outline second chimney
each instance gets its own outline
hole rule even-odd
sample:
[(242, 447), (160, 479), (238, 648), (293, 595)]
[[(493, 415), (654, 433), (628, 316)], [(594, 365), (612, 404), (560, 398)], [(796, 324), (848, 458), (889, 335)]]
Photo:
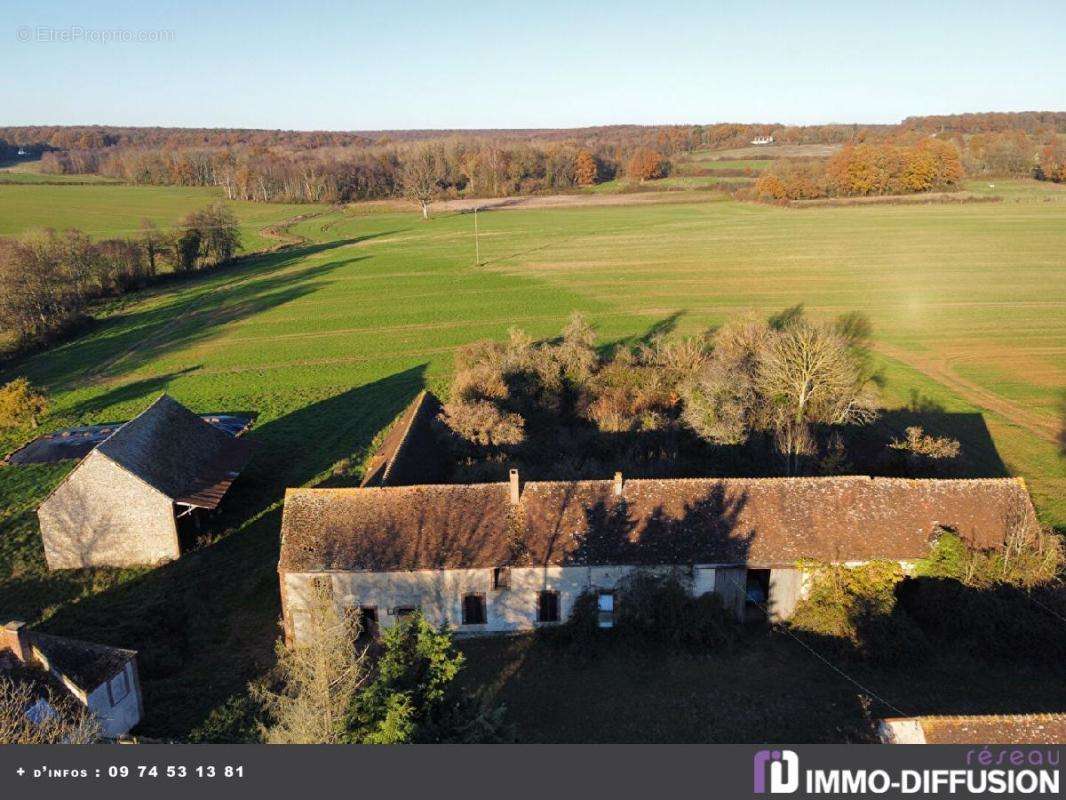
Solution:
[(613, 488), (615, 496), (622, 496), (623, 490), (623, 475), (621, 471), (615, 471)]
[(31, 659), (31, 652), (29, 644), (29, 630), (24, 622), (15, 620), (7, 623), (0, 630), (0, 651), (7, 649), (11, 650), (15, 658), (24, 663), (28, 663)]
[(520, 500), (520, 490), (519, 473), (517, 469), (512, 468), (509, 473), (510, 491), (510, 501), (512, 505), (517, 505)]

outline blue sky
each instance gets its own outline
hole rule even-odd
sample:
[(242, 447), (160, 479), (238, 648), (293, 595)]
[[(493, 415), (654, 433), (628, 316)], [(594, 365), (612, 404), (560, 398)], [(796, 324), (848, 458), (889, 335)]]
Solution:
[[(908, 115), (993, 110), (1066, 110), (1066, 0), (1035, 2), (862, 2), (573, 2), (383, 2), (201, 2), (29, 2), (6, 5), (0, 24), (0, 124), (111, 124), (356, 130), (410, 128), (560, 127), (613, 123), (762, 122), (894, 122)], [(168, 42), (89, 41), (109, 30), (173, 32)], [(81, 28), (80, 41), (40, 41), (51, 34)]]

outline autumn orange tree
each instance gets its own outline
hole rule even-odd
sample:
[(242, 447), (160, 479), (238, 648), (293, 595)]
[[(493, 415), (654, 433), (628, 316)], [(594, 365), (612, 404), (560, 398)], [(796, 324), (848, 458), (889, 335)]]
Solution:
[(575, 166), (575, 177), (576, 183), (580, 186), (589, 186), (597, 183), (599, 172), (599, 165), (595, 156), (587, 150), (581, 150), (576, 157)]
[(1066, 147), (1060, 139), (1056, 139), (1041, 150), (1036, 175), (1038, 179), (1060, 182), (1066, 182)]
[(846, 147), (828, 161), (826, 168), (829, 192), (843, 196), (879, 195), (952, 189), (965, 176), (958, 150), (949, 141), (927, 138), (912, 147), (902, 147), (891, 144), (863, 144)]
[(825, 197), (827, 192), (825, 166), (817, 162), (778, 160), (756, 183), (754, 189), (756, 196), (761, 200), (811, 199)]
[(636, 151), (630, 159), (627, 165), (627, 174), (632, 179), (642, 181), (665, 177), (668, 171), (668, 163), (664, 157), (656, 151), (649, 148), (641, 148)]

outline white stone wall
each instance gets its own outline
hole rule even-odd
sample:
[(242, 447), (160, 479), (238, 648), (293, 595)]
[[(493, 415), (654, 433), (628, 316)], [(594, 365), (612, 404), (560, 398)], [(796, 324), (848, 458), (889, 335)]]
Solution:
[(142, 705), (140, 689), (135, 663), (131, 661), (126, 666), (124, 672), (130, 690), (124, 698), (112, 705), (108, 685), (111, 681), (105, 682), (89, 693), (86, 704), (89, 710), (98, 718), (104, 737), (115, 738), (126, 734), (140, 721), (142, 714)]
[[(284, 575), (286, 614), (293, 641), (298, 644), (306, 621), (307, 600), (314, 577), (328, 576), (331, 580), (333, 596), (340, 607), (377, 607), (379, 628), (392, 627), (399, 619), (393, 612), (397, 607), (417, 606), (431, 623), (439, 626), (446, 623), (459, 635), (515, 632), (537, 628), (538, 596), (541, 590), (550, 590), (559, 592), (560, 622), (568, 619), (577, 598), (585, 591), (613, 590), (624, 577), (639, 569), (674, 575), (691, 587), (692, 569), (663, 564), (655, 567), (614, 566), (610, 567), (514, 567), (510, 573), (510, 589), (493, 590), (493, 569), (394, 572), (322, 573), (289, 573)], [(483, 625), (462, 625), (462, 599), (465, 594), (485, 594), (487, 623)]]
[(180, 553), (173, 503), (163, 494), (121, 468), (97, 451), (92, 451), (39, 508), (38, 513), (46, 560), (50, 569), (114, 566), (150, 565), (178, 558)]
[[(282, 573), (281, 578), (286, 630), (289, 642), (299, 644), (306, 621), (307, 600), (314, 578), (329, 578), (334, 599), (341, 608), (375, 607), (380, 628), (392, 627), (400, 619), (393, 611), (399, 607), (418, 607), (435, 626), (447, 624), (459, 635), (502, 633), (530, 630), (543, 624), (537, 621), (538, 593), (545, 589), (559, 592), (560, 623), (568, 620), (575, 601), (585, 591), (614, 590), (623, 578), (639, 570), (675, 575), (692, 593), (715, 592), (740, 620), (745, 618), (746, 575), (748, 568), (741, 565), (697, 565), (689, 566), (519, 567), (511, 568), (509, 589), (493, 590), (493, 569), (431, 570), (396, 572), (340, 572)], [(773, 623), (790, 619), (797, 604), (808, 598), (812, 587), (811, 573), (791, 567), (771, 568), (770, 593), (767, 604)], [(484, 594), (486, 602), (486, 625), (462, 625), (462, 601), (465, 594)], [(900, 562), (906, 573), (913, 565), (908, 562)], [(867, 562), (848, 562), (845, 566), (857, 567)]]
[(882, 743), (889, 744), (926, 744), (925, 733), (919, 720), (911, 718), (893, 718), (882, 720), (878, 726), (878, 735)]

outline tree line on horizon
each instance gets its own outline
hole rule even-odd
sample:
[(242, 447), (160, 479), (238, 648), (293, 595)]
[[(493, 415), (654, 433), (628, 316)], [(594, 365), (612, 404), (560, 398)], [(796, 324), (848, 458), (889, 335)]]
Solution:
[[(1066, 114), (1047, 112), (909, 118), (899, 125), (843, 125), (797, 126), (732, 124), (653, 126), (623, 125), (576, 129), (469, 131), (311, 132), (226, 129), (127, 128), (107, 126), (48, 126), (0, 128), (0, 158), (13, 159), (19, 146), (41, 159), (44, 172), (52, 174), (98, 174), (137, 184), (221, 187), (228, 198), (272, 202), (313, 202), (338, 203), (412, 195), (410, 175), (429, 159), (435, 164), (434, 197), (519, 195), (570, 190), (624, 175), (638, 181), (668, 175), (671, 160), (691, 151), (746, 146), (754, 137), (772, 135), (777, 144), (893, 145), (910, 149), (932, 136), (953, 142), (968, 175), (1032, 176), (1061, 181), (1065, 172), (1060, 134), (1066, 133)], [(792, 184), (810, 183), (791, 175)]]
[(777, 141), (796, 144), (843, 143), (857, 136), (882, 136), (876, 127), (838, 126), (787, 127), (760, 125), (721, 124), (705, 126), (613, 126), (572, 130), (459, 132), (414, 131), (381, 133), (375, 136), (348, 133), (88, 127), (0, 128), (0, 151), (10, 157), (15, 143), (25, 143), (42, 160), (42, 171), (51, 174), (98, 174), (137, 184), (221, 187), (228, 198), (273, 202), (314, 202), (339, 203), (410, 195), (410, 182), (404, 178), (429, 157), (435, 165), (435, 196), (485, 196), (489, 197), (562, 191), (624, 176), (641, 181), (666, 176), (673, 157), (698, 149), (746, 146), (753, 137), (774, 133)]

